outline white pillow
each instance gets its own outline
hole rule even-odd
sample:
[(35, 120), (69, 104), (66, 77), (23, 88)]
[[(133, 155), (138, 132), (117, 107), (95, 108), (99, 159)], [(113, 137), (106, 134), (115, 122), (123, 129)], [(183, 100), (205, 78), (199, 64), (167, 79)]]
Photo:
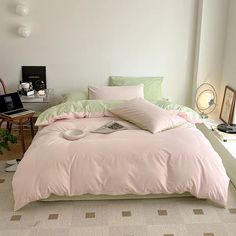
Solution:
[(113, 113), (123, 119), (135, 124), (141, 128), (149, 131), (153, 133), (159, 132), (165, 130), (173, 128), (187, 122), (184, 119), (175, 114), (174, 112), (165, 110), (151, 103), (146, 100), (141, 98), (136, 98), (138, 99), (133, 99), (122, 104), (116, 107), (108, 109)]
[(135, 98), (144, 98), (144, 85), (142, 84), (138, 84), (140, 85), (128, 86), (90, 86), (88, 87), (89, 99), (93, 99), (93, 100), (97, 99), (116, 100), (129, 100)]

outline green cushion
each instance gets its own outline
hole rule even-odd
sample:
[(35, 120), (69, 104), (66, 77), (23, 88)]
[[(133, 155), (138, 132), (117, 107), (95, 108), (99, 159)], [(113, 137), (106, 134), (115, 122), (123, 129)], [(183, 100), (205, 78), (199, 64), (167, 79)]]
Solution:
[(197, 112), (190, 108), (183, 105), (178, 104), (174, 103), (164, 100), (160, 100), (155, 103), (155, 104), (162, 108), (166, 110), (173, 110), (181, 112), (184, 112), (188, 114), (192, 119), (196, 120), (200, 120), (201, 118), (201, 117)]
[(122, 86), (133, 85), (144, 84), (144, 98), (151, 102), (155, 102), (158, 100), (162, 99), (162, 94), (161, 87), (163, 79), (163, 77), (126, 77), (114, 76), (110, 76), (109, 79), (109, 85), (114, 86)]
[(125, 101), (119, 100), (79, 100), (75, 101), (68, 101), (55, 106), (51, 107), (40, 114), (37, 120), (35, 125), (38, 126), (42, 126), (47, 125), (59, 119), (73, 118), (94, 117), (102, 117), (106, 115), (107, 115), (108, 110), (124, 102)]
[(71, 101), (85, 100), (88, 99), (88, 92), (87, 90), (85, 91), (77, 91), (69, 92), (65, 94), (61, 95), (63, 96), (63, 100), (64, 102)]

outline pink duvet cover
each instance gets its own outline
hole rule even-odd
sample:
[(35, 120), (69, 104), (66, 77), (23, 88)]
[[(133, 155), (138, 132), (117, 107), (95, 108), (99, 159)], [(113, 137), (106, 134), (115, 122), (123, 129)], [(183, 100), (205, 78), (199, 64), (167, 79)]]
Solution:
[(229, 181), (220, 158), (200, 131), (194, 126), (189, 124), (159, 133), (153, 134), (147, 131), (141, 130), (127, 122), (121, 121), (124, 125), (129, 126), (130, 130), (119, 131), (111, 134), (101, 134), (89, 133), (83, 139), (75, 141), (69, 141), (63, 138), (62, 132), (69, 129), (79, 129), (91, 131), (112, 120), (120, 120), (113, 117), (105, 117), (101, 118), (89, 118), (58, 121), (40, 130), (37, 134), (18, 167), (13, 179), (13, 189), (16, 211), (30, 202), (47, 198), (52, 194), (63, 196), (74, 196), (88, 193), (116, 195), (129, 194), (157, 194), (162, 193), (167, 194), (188, 192), (199, 198), (207, 198), (225, 207), (227, 201), (228, 185)]

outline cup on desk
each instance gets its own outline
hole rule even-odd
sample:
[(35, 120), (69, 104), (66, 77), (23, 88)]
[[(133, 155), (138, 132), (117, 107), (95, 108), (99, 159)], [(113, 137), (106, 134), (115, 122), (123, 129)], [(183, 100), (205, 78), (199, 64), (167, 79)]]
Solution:
[(30, 86), (30, 84), (26, 82), (22, 83), (21, 84), (22, 88), (24, 91), (28, 91)]

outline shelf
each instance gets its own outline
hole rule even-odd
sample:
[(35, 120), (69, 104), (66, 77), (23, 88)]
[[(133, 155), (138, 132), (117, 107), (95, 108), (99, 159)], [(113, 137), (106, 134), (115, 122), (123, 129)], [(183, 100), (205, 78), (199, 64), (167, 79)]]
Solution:
[(49, 98), (47, 97), (31, 96), (26, 97), (28, 96), (22, 96), (20, 97), (23, 104), (24, 103), (47, 103), (49, 102)]

